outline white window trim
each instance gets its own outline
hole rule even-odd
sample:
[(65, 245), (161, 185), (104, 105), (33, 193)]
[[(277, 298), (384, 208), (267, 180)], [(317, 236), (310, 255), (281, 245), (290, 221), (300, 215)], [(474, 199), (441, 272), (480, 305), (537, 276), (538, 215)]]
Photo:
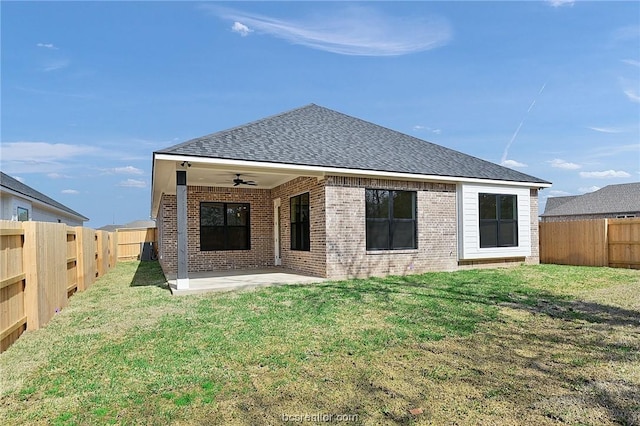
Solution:
[[(491, 259), (517, 257), (526, 257), (531, 255), (531, 201), (529, 188), (525, 188), (502, 185), (490, 185), (468, 184), (458, 184), (457, 190), (458, 200), (458, 228), (459, 260)], [(480, 193), (513, 195), (517, 196), (518, 220), (518, 246), (512, 247), (494, 247), (480, 248), (479, 219), (479, 204), (478, 197)]]

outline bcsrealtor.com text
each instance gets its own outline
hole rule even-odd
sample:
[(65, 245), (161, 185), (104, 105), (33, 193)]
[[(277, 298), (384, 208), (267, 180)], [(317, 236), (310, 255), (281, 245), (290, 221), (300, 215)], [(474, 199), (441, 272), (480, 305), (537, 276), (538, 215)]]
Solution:
[(292, 414), (282, 414), (281, 419), (284, 422), (300, 423), (307, 422), (312, 422), (319, 423), (324, 422), (328, 423), (335, 422), (357, 422), (359, 418), (359, 414), (342, 414), (320, 413), (296, 413)]

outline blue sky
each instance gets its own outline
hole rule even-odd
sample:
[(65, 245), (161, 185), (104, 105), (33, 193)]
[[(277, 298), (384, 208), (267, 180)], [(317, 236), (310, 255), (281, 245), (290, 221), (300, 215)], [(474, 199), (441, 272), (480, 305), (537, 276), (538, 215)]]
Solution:
[(640, 181), (640, 2), (517, 1), (513, 2), (47, 2), (1, 2), (2, 46), (1, 170), (89, 217), (91, 227), (149, 218), (152, 152), (197, 137), (312, 103), (320, 105), (552, 181), (554, 186), (541, 192), (543, 204), (547, 196), (579, 194), (612, 184)]

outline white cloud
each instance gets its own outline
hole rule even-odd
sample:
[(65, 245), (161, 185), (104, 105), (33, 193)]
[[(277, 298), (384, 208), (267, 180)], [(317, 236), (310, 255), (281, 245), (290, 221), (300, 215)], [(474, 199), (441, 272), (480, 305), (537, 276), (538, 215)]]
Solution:
[(636, 144), (632, 144), (612, 146), (600, 147), (590, 149), (587, 155), (587, 158), (596, 158), (609, 157), (621, 154), (627, 152), (631, 152), (637, 156), (640, 151), (640, 143)]
[(547, 162), (551, 164), (551, 166), (555, 168), (559, 168), (567, 170), (573, 170), (581, 168), (581, 165), (556, 158)]
[(627, 178), (631, 176), (630, 174), (625, 171), (607, 170), (605, 171), (583, 172), (579, 173), (580, 177), (585, 178)]
[(79, 191), (72, 189), (66, 189), (61, 191), (62, 194), (76, 195), (80, 193)]
[(250, 33), (254, 31), (248, 27), (240, 22), (236, 21), (231, 28), (233, 32), (239, 33), (240, 35), (244, 37), (248, 35)]
[(97, 148), (88, 146), (57, 143), (35, 142), (3, 142), (0, 146), (0, 153), (3, 161), (25, 161), (46, 162), (80, 156), (97, 152)]
[(640, 67), (640, 61), (629, 59), (623, 59), (622, 62), (636, 67)]
[(146, 182), (142, 180), (130, 179), (126, 179), (128, 180), (122, 181), (117, 185), (121, 187), (140, 188), (146, 188), (147, 186)]
[(21, 177), (17, 176), (12, 176), (14, 179), (22, 183), (25, 183), (25, 179)]
[[(89, 157), (94, 157), (104, 154), (99, 148), (87, 146), (58, 143), (36, 142), (2, 142), (0, 145), (0, 157), (2, 160), (2, 169), (7, 173), (56, 173), (63, 177), (62, 171), (78, 163), (77, 159), (81, 159), (85, 165)], [(57, 174), (51, 178), (60, 178)]]
[(144, 173), (143, 170), (137, 168), (132, 166), (128, 166), (124, 167), (117, 167), (109, 169), (104, 169), (105, 172), (109, 174), (118, 174), (141, 175)]
[(572, 7), (574, 5), (575, 1), (576, 0), (547, 0), (548, 3), (553, 7), (558, 8), (556, 7), (568, 6)]
[(637, 79), (632, 79), (621, 77), (618, 79), (624, 93), (631, 102), (640, 103), (640, 99), (639, 86)]
[(414, 131), (425, 131), (430, 132), (436, 134), (441, 134), (441, 129), (433, 128), (421, 125), (416, 125), (412, 127)]
[(70, 63), (68, 60), (64, 59), (59, 59), (61, 60), (55, 60), (51, 61), (44, 65), (43, 70), (43, 71), (47, 72), (54, 71), (66, 68), (69, 64)]
[(637, 89), (627, 88), (629, 89), (624, 90), (624, 92), (628, 99), (632, 101), (633, 102), (640, 103), (640, 94), (639, 94)]
[(505, 160), (501, 162), (501, 165), (506, 167), (513, 168), (517, 168), (528, 167), (528, 165), (514, 160)]
[(570, 193), (565, 191), (559, 190), (551, 190), (548, 195), (551, 197), (556, 196), (564, 196), (573, 195)]
[(48, 173), (47, 176), (52, 179), (66, 179), (70, 178), (70, 176), (62, 174), (55, 172), (51, 172), (53, 173)]
[(369, 5), (345, 5), (337, 3), (332, 13), (317, 13), (311, 17), (294, 20), (280, 19), (205, 4), (201, 7), (223, 18), (235, 21), (232, 29), (237, 32), (245, 28), (282, 39), (291, 43), (338, 54), (366, 56), (396, 56), (428, 50), (444, 45), (450, 40), (452, 33), (448, 22), (441, 18), (421, 16), (390, 16)]
[(600, 127), (587, 127), (590, 129), (598, 132), (605, 133), (621, 133), (624, 131), (621, 129), (616, 128)]
[(601, 189), (600, 187), (596, 186), (591, 186), (589, 187), (582, 187), (578, 188), (578, 191), (582, 193), (585, 193), (597, 191), (597, 190)]
[(50, 43), (37, 43), (36, 46), (38, 47), (55, 50), (58, 50), (58, 48), (52, 44)]

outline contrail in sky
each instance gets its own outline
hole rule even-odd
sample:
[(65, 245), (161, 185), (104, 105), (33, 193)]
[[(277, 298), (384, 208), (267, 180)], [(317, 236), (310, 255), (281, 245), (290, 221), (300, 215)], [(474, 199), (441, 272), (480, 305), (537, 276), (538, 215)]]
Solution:
[(516, 138), (528, 115), (533, 108), (535, 104), (537, 99), (541, 96), (546, 86), (547, 82), (545, 82), (542, 86), (540, 90), (530, 105), (525, 115), (521, 121), (506, 147), (504, 151), (501, 159), (501, 163), (503, 163), (507, 160), (508, 152), (512, 144)]

